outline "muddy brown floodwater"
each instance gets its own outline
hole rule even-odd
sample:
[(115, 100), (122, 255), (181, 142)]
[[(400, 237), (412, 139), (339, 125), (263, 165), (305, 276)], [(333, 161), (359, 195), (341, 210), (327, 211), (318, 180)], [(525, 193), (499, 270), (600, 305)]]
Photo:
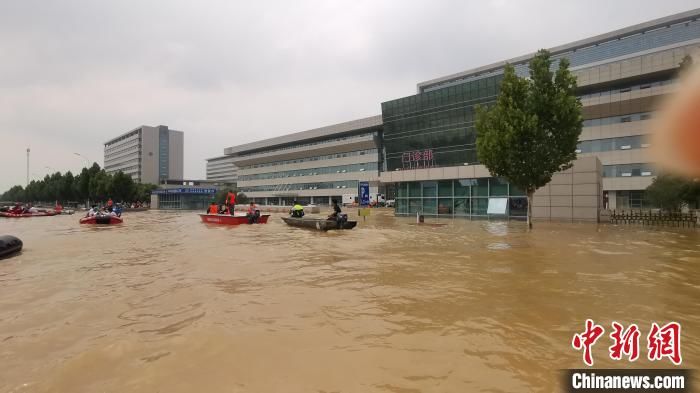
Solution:
[[(609, 329), (610, 322), (637, 323), (642, 331), (641, 348), (644, 359), (650, 322), (681, 322), (683, 368), (700, 367), (700, 231), (582, 224), (538, 223), (530, 233), (522, 222), (446, 221), (443, 227), (417, 226), (409, 219), (378, 211), (351, 231), (322, 233), (285, 226), (276, 215), (268, 225), (224, 227), (201, 224), (194, 212), (152, 212), (126, 214), (125, 225), (101, 228), (77, 225), (78, 216), (0, 220), (0, 234), (17, 235), (26, 245), (21, 255), (0, 261), (0, 392), (549, 392), (559, 390), (559, 368), (582, 368), (581, 353), (571, 349), (572, 334), (582, 331), (587, 317)], [(629, 363), (611, 361), (607, 355), (608, 340), (601, 339), (593, 351), (597, 367), (629, 367)], [(634, 367), (672, 367), (668, 360), (653, 363), (641, 358)]]

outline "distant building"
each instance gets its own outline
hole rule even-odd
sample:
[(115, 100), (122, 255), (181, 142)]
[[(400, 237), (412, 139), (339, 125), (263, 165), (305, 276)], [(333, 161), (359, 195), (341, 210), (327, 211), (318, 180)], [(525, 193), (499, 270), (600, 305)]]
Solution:
[(204, 211), (214, 198), (218, 188), (214, 182), (203, 180), (179, 180), (169, 179), (160, 183), (159, 188), (151, 193), (151, 209), (174, 210), (199, 210)]
[(120, 171), (131, 176), (135, 182), (157, 184), (167, 179), (183, 179), (184, 143), (184, 132), (171, 130), (165, 125), (154, 126), (147, 126), (143, 125), (104, 143), (104, 168), (106, 172), (112, 174)]
[(357, 196), (359, 182), (369, 182), (371, 194), (379, 193), (379, 150), (382, 122), (380, 116), (365, 118), (291, 134), (237, 146), (226, 148), (223, 153), (238, 167), (237, 185), (239, 190), (257, 203), (273, 205), (290, 205), (294, 199), (303, 204), (329, 204), (331, 199), (341, 200), (345, 196)]
[(238, 178), (238, 169), (234, 163), (234, 158), (230, 156), (221, 156), (217, 157), (206, 159), (206, 180), (221, 183), (236, 183)]

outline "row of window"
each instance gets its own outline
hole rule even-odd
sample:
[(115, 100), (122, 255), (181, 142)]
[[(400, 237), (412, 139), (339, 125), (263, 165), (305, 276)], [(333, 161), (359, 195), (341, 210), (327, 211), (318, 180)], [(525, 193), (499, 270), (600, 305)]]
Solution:
[(624, 93), (641, 90), (645, 90), (654, 87), (656, 87), (673, 84), (675, 80), (667, 79), (664, 80), (640, 84), (612, 89), (608, 89), (603, 91), (594, 92), (582, 95), (579, 98), (582, 100), (591, 98), (604, 97), (609, 96), (613, 94)]
[[(396, 199), (395, 204), (395, 213), (398, 215), (414, 215), (418, 213), (435, 216), (460, 216), (464, 217), (475, 216), (479, 216), (483, 217), (487, 216), (489, 198), (418, 198)], [(507, 214), (512, 217), (525, 217), (527, 214), (527, 197), (508, 197)]]
[(105, 168), (120, 168), (126, 165), (136, 165), (140, 164), (140, 158), (136, 158), (122, 161), (121, 160), (114, 162), (105, 162)]
[(115, 151), (119, 151), (129, 147), (138, 146), (140, 142), (140, 138), (135, 138), (133, 139), (121, 142), (117, 144), (106, 145), (105, 148), (105, 154), (110, 153)]
[(242, 181), (253, 180), (271, 179), (304, 176), (310, 176), (328, 174), (335, 174), (370, 171), (377, 172), (378, 170), (378, 166), (377, 162), (369, 162), (371, 163), (352, 164), (348, 165), (334, 166), (296, 170), (273, 172), (250, 175), (243, 175), (238, 178)]
[(105, 150), (105, 156), (116, 156), (121, 154), (124, 152), (140, 151), (140, 148), (138, 143), (133, 143), (135, 144), (124, 145), (126, 146), (121, 146), (120, 145), (118, 149), (115, 149)]
[(276, 161), (246, 166), (241, 167), (241, 169), (249, 169), (282, 165), (285, 165), (299, 163), (315, 161), (328, 160), (348, 157), (368, 155), (377, 153), (377, 149), (367, 149), (363, 150), (353, 151), (327, 155), (323, 155), (307, 157), (297, 159)]
[(645, 191), (641, 190), (622, 190), (615, 192), (616, 196), (616, 205), (615, 209), (619, 210), (622, 209), (645, 209), (656, 208), (647, 198)]
[(607, 165), (603, 166), (603, 177), (627, 177), (650, 176), (655, 176), (656, 170), (652, 164), (646, 163), (636, 163), (634, 164), (629, 164)]
[(116, 157), (105, 157), (105, 166), (112, 165), (120, 165), (126, 162), (138, 161), (142, 158), (139, 152), (134, 152), (132, 153), (126, 154)]
[(111, 141), (107, 144), (104, 146), (112, 146), (120, 142), (134, 137), (138, 137), (141, 131), (140, 129), (139, 129), (119, 137)]
[(581, 141), (577, 146), (576, 153), (592, 153), (619, 150), (623, 150), (643, 148), (649, 147), (646, 135), (638, 135), (633, 136), (610, 138), (593, 140)]
[(357, 193), (358, 181), (338, 181), (336, 182), (301, 183), (297, 184), (267, 185), (245, 187), (241, 187), (241, 192), (279, 192), (281, 193), (293, 191), (304, 190), (335, 189), (342, 190), (346, 189), (353, 193)]
[(492, 197), (515, 196), (524, 196), (524, 193), (504, 180), (496, 178), (478, 178), (476, 179), (467, 179), (415, 182), (399, 183), (396, 190), (397, 194), (397, 198), (415, 198), (438, 197)]
[(471, 105), (470, 107), (457, 107), (429, 113), (418, 116), (404, 117), (399, 118), (386, 122), (384, 126), (384, 139), (413, 131), (418, 131), (421, 133), (429, 132), (430, 129), (437, 130), (441, 127), (447, 126), (458, 127), (472, 127), (475, 120), (475, 113), (474, 109)]
[(493, 97), (498, 94), (500, 82), (503, 77), (501, 74), (445, 88), (382, 103), (382, 114), (385, 123), (393, 117), (403, 115), (408, 115), (420, 111), (433, 109), (447, 105), (456, 103), (460, 103), (468, 105), (475, 105), (477, 100), (487, 97)]
[(376, 132), (371, 132), (367, 133), (346, 136), (320, 140), (318, 141), (296, 144), (279, 148), (253, 152), (237, 155), (240, 157), (242, 157), (259, 154), (264, 154), (293, 149), (329, 143), (352, 140), (353, 139), (365, 138), (373, 136), (376, 136)]
[[(619, 57), (699, 38), (700, 34), (700, 21), (697, 20), (659, 27), (640, 33), (634, 33), (628, 37), (614, 38), (609, 41), (588, 46), (552, 56), (553, 61), (552, 70), (557, 69), (560, 58), (568, 58), (571, 67), (577, 67), (608, 59)], [(431, 91), (455, 84), (462, 83), (485, 77), (478, 74), (471, 74), (456, 80), (450, 80), (423, 87), (424, 91)], [(514, 65), (517, 76), (528, 76), (528, 60)], [(503, 73), (502, 69), (486, 72), (483, 75), (491, 75), (495, 73)]]
[(641, 113), (637, 113), (618, 116), (614, 116), (602, 118), (583, 120), (583, 127), (602, 126), (614, 124), (632, 122), (636, 121), (647, 120), (651, 118), (652, 114), (651, 112), (645, 112)]

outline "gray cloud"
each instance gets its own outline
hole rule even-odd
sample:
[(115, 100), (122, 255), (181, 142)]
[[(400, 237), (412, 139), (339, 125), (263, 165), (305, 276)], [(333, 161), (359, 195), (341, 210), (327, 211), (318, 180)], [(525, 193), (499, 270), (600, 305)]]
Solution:
[(51, 169), (76, 171), (85, 163), (72, 153), (76, 151), (102, 164), (102, 142), (141, 124), (165, 124), (185, 132), (185, 176), (191, 178), (204, 178), (204, 159), (221, 154), (224, 147), (380, 113), (380, 102), (414, 93), (417, 82), (531, 52), (695, 7), (696, 1), (523, 1), (509, 0), (473, 1), (297, 1), (239, 2), (223, 0), (201, 1), (22, 1), (0, 2), (0, 138), (4, 148), (0, 158), (0, 192), (24, 180), (24, 147), (32, 146), (32, 173), (40, 177)]

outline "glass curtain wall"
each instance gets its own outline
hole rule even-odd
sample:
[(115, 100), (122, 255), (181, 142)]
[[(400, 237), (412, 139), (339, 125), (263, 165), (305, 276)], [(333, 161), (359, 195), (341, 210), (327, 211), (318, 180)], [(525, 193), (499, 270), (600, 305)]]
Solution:
[(476, 105), (487, 105), (495, 101), (502, 75), (496, 75), (461, 84), (382, 103), (382, 112), (384, 128), (383, 138), (386, 160), (386, 170), (391, 171), (396, 170), (451, 166), (476, 163), (476, 131), (474, 126)]
[(424, 215), (442, 217), (487, 217), (488, 201), (490, 197), (497, 198), (508, 198), (508, 217), (525, 217), (527, 213), (527, 199), (525, 193), (503, 180), (495, 178), (480, 178), (478, 179), (467, 179), (397, 183), (396, 188), (395, 211), (397, 215), (414, 215), (420, 212)]

